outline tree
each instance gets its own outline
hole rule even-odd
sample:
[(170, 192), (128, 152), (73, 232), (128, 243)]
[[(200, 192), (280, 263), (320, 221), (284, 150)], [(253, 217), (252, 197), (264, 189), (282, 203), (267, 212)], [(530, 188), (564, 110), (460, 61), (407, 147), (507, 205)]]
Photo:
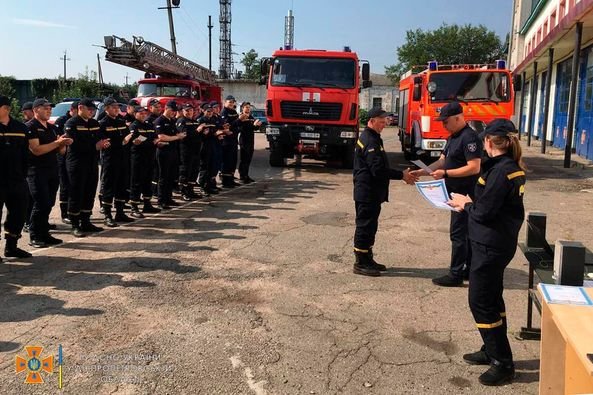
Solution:
[(251, 49), (246, 53), (244, 53), (244, 56), (241, 62), (245, 67), (244, 79), (256, 80), (259, 80), (260, 76), (260, 69), (261, 71), (260, 61), (258, 57), (258, 53), (253, 49)]
[(393, 80), (398, 81), (401, 74), (417, 65), (426, 65), (428, 61), (435, 60), (442, 64), (468, 64), (491, 63), (498, 59), (506, 58), (505, 46), (495, 32), (488, 30), (484, 25), (474, 26), (470, 24), (461, 26), (444, 24), (439, 28), (432, 31), (426, 31), (419, 29), (406, 31), (406, 42), (396, 50), (398, 63), (394, 65), (385, 67), (386, 74)]
[(15, 97), (16, 93), (15, 85), (16, 81), (15, 77), (11, 76), (0, 76), (0, 95), (6, 96), (11, 99), (11, 107), (10, 116), (16, 119), (22, 120), (22, 116), (20, 111), (20, 107), (18, 101)]

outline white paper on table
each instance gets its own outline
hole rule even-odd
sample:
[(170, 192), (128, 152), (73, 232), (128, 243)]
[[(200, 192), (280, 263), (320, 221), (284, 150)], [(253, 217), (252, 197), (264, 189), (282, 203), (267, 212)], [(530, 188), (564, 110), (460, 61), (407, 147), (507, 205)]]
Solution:
[(439, 180), (431, 181), (416, 182), (415, 184), (417, 189), (423, 198), (427, 200), (433, 207), (450, 211), (456, 211), (445, 202), (450, 201), (444, 179)]
[(545, 300), (549, 303), (556, 304), (568, 304), (577, 305), (592, 306), (593, 303), (585, 291), (583, 287), (579, 287), (545, 284), (540, 284)]
[(423, 161), (419, 160), (414, 160), (410, 162), (426, 172), (428, 174), (430, 174), (434, 171), (428, 167)]

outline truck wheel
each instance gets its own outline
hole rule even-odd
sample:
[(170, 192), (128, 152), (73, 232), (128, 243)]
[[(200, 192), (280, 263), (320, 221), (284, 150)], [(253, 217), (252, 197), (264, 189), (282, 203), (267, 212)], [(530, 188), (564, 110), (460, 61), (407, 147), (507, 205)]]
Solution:
[(269, 162), (270, 166), (275, 167), (281, 167), (285, 166), (285, 159), (283, 153), (281, 149), (276, 147), (270, 147), (270, 151)]
[(353, 145), (345, 148), (343, 152), (342, 163), (342, 167), (345, 169), (353, 169), (354, 164), (354, 160), (355, 148)]

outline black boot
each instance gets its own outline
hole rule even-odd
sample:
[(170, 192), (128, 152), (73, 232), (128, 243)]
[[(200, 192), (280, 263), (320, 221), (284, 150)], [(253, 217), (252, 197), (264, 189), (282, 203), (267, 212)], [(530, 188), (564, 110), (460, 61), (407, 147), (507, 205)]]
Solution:
[(380, 276), (380, 272), (372, 263), (369, 256), (368, 252), (355, 251), (355, 261), (353, 271), (356, 274), (375, 277)]
[(491, 361), (490, 357), (487, 355), (484, 344), (479, 351), (473, 353), (463, 354), (463, 360), (467, 363), (471, 365), (490, 365)]
[(385, 271), (387, 270), (386, 266), (379, 263), (374, 260), (374, 257), (372, 248), (369, 248), (369, 257), (372, 264), (377, 270), (381, 271)]
[(90, 213), (81, 213), (80, 220), (81, 218), (80, 228), (85, 232), (94, 233), (99, 232), (104, 230), (104, 229), (95, 225), (91, 223), (90, 218)]
[(68, 205), (67, 201), (66, 203), (61, 202), (60, 204), (61, 218), (62, 222), (66, 224), (71, 224), (71, 221), (68, 215)]
[(6, 234), (5, 237), (6, 241), (4, 253), (5, 257), (24, 258), (28, 258), (32, 256), (32, 254), (17, 247), (17, 242), (20, 236), (15, 236)]
[(118, 226), (116, 222), (114, 220), (112, 216), (111, 206), (106, 204), (104, 204), (102, 208), (103, 208), (104, 220), (104, 224), (108, 227), (113, 228)]
[(514, 366), (512, 362), (507, 363), (503, 363), (494, 359), (491, 360), (490, 368), (486, 372), (479, 376), (479, 382), (484, 385), (489, 386), (496, 386), (504, 384), (509, 383), (514, 379), (515, 375), (515, 371)]
[(181, 191), (182, 199), (185, 201), (191, 201), (192, 199), (191, 193), (188, 185), (182, 185), (181, 187)]
[(72, 228), (71, 231), (72, 235), (76, 237), (85, 237), (86, 235), (82, 230), (80, 224), (80, 220), (79, 216), (71, 216), (70, 219)]
[(144, 204), (142, 212), (146, 214), (147, 213), (160, 213), (161, 211), (160, 209), (153, 206), (152, 205), (150, 201), (150, 199), (144, 199)]
[(131, 203), (131, 216), (139, 219), (144, 218), (144, 215), (140, 211), (137, 203)]
[(202, 197), (200, 193), (195, 191), (195, 184), (188, 184), (188, 191), (190, 198), (195, 199), (201, 199)]
[(116, 202), (116, 213), (115, 220), (116, 222), (129, 223), (134, 221), (134, 219), (127, 216), (124, 211), (124, 202)]

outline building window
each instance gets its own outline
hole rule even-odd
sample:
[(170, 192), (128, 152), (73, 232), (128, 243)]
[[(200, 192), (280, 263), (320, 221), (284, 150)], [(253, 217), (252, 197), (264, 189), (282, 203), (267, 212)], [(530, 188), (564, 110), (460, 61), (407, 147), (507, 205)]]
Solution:
[(557, 15), (555, 10), (551, 15), (550, 20), (550, 24), (552, 30), (555, 26), (556, 26), (558, 21), (557, 20)]
[(593, 110), (593, 65), (589, 65), (586, 72), (585, 89), (585, 99), (584, 108), (587, 113)]
[(558, 67), (558, 84), (559, 96), (558, 94), (559, 101), (559, 105), (558, 109), (559, 113), (567, 113), (568, 111), (569, 98), (570, 94), (571, 74), (572, 68), (570, 60), (559, 64)]
[(382, 108), (382, 98), (378, 97), (374, 97), (372, 103), (373, 103), (372, 108)]

